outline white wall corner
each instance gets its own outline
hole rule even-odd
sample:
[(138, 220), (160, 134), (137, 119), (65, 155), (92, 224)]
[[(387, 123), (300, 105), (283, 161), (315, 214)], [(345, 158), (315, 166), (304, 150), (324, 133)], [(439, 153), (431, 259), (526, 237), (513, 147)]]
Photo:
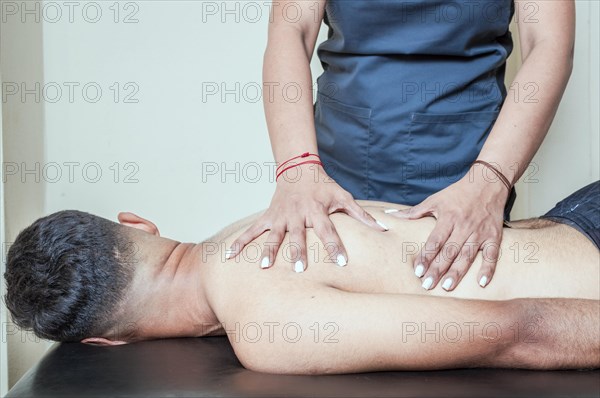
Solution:
[[(4, 302), (0, 298), (0, 323), (1, 327), (0, 348), (0, 396), (2, 397), (6, 395), (8, 388), (8, 372), (7, 349), (7, 338), (6, 334), (7, 316)], [(3, 171), (3, 166), (0, 170), (0, 179), (3, 181), (0, 185), (0, 268), (0, 297), (4, 297), (5, 286), (4, 285), (4, 271), (7, 245), (6, 244), (4, 225), (5, 216), (4, 215), (4, 178)], [(3, 140), (2, 117), (2, 103), (0, 100), (0, 165), (3, 165)], [(0, 71), (0, 85), (2, 82), (2, 76)]]

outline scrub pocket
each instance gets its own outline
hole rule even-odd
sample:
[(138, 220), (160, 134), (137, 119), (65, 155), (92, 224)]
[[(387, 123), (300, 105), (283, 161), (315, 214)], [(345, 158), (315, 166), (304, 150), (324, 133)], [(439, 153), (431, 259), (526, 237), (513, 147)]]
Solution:
[(408, 157), (402, 179), (406, 182), (411, 202), (417, 203), (457, 181), (467, 173), (471, 164), (477, 157), (500, 111), (481, 111), (477, 112), (451, 113), (447, 114), (435, 113), (411, 113), (408, 135)]
[(367, 197), (369, 144), (370, 139), (371, 117), (372, 112), (371, 108), (355, 106), (341, 102), (318, 91), (314, 107), (318, 149), (326, 171), (328, 175), (357, 199)]

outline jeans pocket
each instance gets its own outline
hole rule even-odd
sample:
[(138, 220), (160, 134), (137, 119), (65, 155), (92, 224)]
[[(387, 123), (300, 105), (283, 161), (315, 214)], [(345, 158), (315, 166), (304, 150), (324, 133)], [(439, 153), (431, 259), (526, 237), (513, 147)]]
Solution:
[(318, 91), (314, 108), (318, 150), (328, 175), (356, 198), (366, 198), (367, 194), (369, 149), (372, 108), (356, 106), (341, 102)]
[(470, 166), (477, 157), (500, 111), (480, 111), (476, 112), (450, 113), (446, 114), (434, 113), (412, 113), (408, 133), (408, 157), (404, 174), (409, 188), (416, 195), (415, 200), (421, 200), (432, 194), (445, 188), (458, 180), (467, 173)]

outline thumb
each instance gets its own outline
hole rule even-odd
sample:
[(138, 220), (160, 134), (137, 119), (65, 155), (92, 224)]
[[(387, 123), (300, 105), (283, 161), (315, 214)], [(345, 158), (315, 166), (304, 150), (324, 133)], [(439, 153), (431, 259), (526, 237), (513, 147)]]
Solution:
[(425, 201), (418, 205), (400, 210), (391, 214), (399, 218), (412, 220), (421, 218), (431, 212), (431, 210)]

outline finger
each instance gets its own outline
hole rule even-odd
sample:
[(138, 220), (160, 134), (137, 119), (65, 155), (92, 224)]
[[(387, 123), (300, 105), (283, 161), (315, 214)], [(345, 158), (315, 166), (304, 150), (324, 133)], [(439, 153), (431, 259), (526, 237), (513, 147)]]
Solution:
[(353, 199), (351, 199), (345, 203), (343, 208), (341, 211), (362, 222), (367, 225), (367, 226), (385, 231), (390, 230), (385, 224), (380, 221), (376, 220), (372, 215), (365, 210)]
[(461, 231), (455, 230), (446, 241), (442, 243), (441, 247), (434, 259), (430, 262), (427, 270), (424, 276), (423, 287), (427, 290), (434, 288), (440, 280), (446, 273), (449, 269), (454, 261), (460, 253), (461, 249), (468, 238), (468, 235)]
[(499, 257), (500, 253), (500, 241), (493, 240), (495, 241), (485, 241), (481, 247), (482, 253), (482, 263), (477, 279), (479, 284), (482, 288), (487, 286), (491, 280), (495, 272), (497, 261)]
[(434, 209), (428, 200), (426, 200), (417, 205), (402, 209), (392, 209), (394, 208), (384, 210), (385, 214), (390, 214), (398, 218), (407, 219), (416, 219), (424, 217), (422, 216), (430, 215), (434, 214)]
[(475, 259), (479, 250), (480, 244), (472, 234), (462, 247), (459, 254), (442, 279), (442, 288), (448, 291), (451, 291), (455, 289), (468, 271)]
[(266, 223), (261, 220), (259, 220), (245, 230), (232, 244), (228, 250), (227, 248), (225, 259), (228, 260), (233, 258), (237, 256), (243, 249), (246, 245), (259, 236), (265, 231), (269, 229)]
[(306, 229), (305, 224), (301, 219), (300, 221), (296, 221), (290, 226), (289, 233), (290, 261), (293, 265), (293, 270), (298, 273), (303, 272), (306, 268), (307, 264), (306, 253)]
[(442, 243), (447, 241), (452, 231), (452, 226), (438, 222), (431, 233), (423, 246), (415, 256), (413, 262), (414, 271), (416, 276), (420, 278), (424, 276), (431, 262), (435, 257), (441, 248)]
[(285, 236), (286, 229), (285, 226), (279, 226), (271, 229), (266, 241), (262, 252), (261, 259), (260, 267), (263, 269), (270, 268), (274, 262), (278, 251)]
[(347, 252), (340, 238), (334, 225), (328, 216), (320, 216), (313, 224), (313, 228), (316, 234), (324, 245), (325, 249), (329, 255), (325, 260), (325, 262), (332, 262), (342, 267), (346, 265), (348, 259)]

